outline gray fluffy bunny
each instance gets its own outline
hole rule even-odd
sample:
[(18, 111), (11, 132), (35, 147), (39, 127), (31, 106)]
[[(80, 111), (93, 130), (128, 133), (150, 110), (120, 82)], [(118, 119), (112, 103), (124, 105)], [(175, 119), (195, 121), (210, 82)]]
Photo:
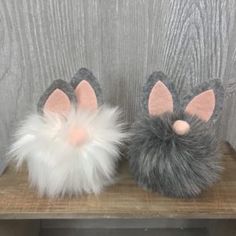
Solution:
[(181, 100), (176, 92), (175, 87), (162, 72), (154, 72), (148, 79), (143, 90), (143, 112), (134, 124), (131, 130), (133, 135), (132, 142), (129, 147), (128, 155), (129, 159), (130, 167), (136, 181), (145, 188), (172, 197), (194, 197), (201, 193), (202, 191), (216, 182), (222, 169), (220, 161), (220, 154), (218, 148), (218, 139), (215, 133), (214, 123), (218, 120), (223, 106), (224, 90), (219, 80), (213, 80), (206, 82), (195, 88), (186, 96)]

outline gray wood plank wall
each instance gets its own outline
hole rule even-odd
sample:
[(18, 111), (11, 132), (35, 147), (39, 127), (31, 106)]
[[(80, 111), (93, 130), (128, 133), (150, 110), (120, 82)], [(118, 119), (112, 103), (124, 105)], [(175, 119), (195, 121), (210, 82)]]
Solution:
[(114, 105), (118, 105), (124, 110), (126, 119), (131, 123), (139, 110), (139, 98), (142, 84), (147, 76), (154, 70), (162, 70), (177, 83), (178, 90), (183, 94), (185, 90), (205, 80), (219, 78), (223, 81), (227, 92), (223, 119), (222, 124), (223, 137), (236, 148), (236, 13), (236, 1), (232, 0), (171, 0), (48, 0), (0, 0), (0, 128), (0, 153), (2, 160), (10, 142), (10, 138), (18, 121), (34, 108), (39, 96), (49, 85), (55, 79), (61, 78), (69, 81), (73, 74), (81, 67), (87, 67), (91, 69), (101, 82), (103, 88), (106, 101)]

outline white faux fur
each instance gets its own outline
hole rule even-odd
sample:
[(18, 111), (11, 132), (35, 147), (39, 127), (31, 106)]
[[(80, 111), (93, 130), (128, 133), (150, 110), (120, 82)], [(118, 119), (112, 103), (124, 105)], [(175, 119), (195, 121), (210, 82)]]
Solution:
[[(38, 114), (30, 115), (23, 123), (16, 134), (16, 142), (11, 146), (10, 153), (17, 162), (17, 166), (21, 165), (23, 161), (27, 162), (29, 174), (29, 179), (32, 185), (36, 187), (41, 195), (46, 195), (52, 197), (58, 197), (67, 194), (69, 195), (85, 193), (98, 193), (107, 185), (113, 183), (114, 176), (117, 162), (120, 156), (118, 147), (126, 136), (123, 130), (123, 126), (119, 121), (120, 112), (115, 108), (101, 107), (96, 112), (90, 113), (80, 110), (76, 112), (72, 111), (66, 118), (53, 113), (43, 116)], [(86, 128), (90, 137), (89, 141), (77, 147), (70, 145), (66, 139), (66, 136), (71, 125), (78, 125)]]

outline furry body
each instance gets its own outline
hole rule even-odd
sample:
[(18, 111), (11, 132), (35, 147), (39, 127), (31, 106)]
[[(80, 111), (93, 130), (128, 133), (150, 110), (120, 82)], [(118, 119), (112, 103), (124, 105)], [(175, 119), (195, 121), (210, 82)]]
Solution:
[[(217, 139), (209, 125), (202, 121), (196, 117), (190, 116), (182, 112), (176, 114), (172, 113), (166, 113), (159, 117), (151, 117), (147, 116), (143, 117), (136, 122), (132, 129), (133, 137), (128, 153), (130, 168), (138, 184), (153, 191), (157, 191), (164, 195), (178, 197), (192, 197), (197, 195), (203, 190), (214, 183), (217, 179), (221, 170), (220, 159), (217, 148)], [(186, 120), (190, 125), (190, 131), (187, 135), (179, 136), (173, 131), (172, 126), (175, 120)]]
[[(19, 167), (23, 161), (27, 162), (29, 173), (29, 179), (32, 185), (38, 189), (40, 195), (46, 195), (53, 197), (85, 193), (99, 193), (103, 187), (112, 183), (115, 172), (116, 164), (119, 158), (119, 146), (125, 136), (122, 125), (119, 121), (120, 113), (115, 108), (101, 107), (97, 111), (90, 113), (83, 110), (73, 111), (66, 117), (53, 113), (48, 113), (43, 116), (39, 114), (30, 115), (23, 123), (16, 133), (16, 141), (11, 147), (10, 153), (14, 157)], [(74, 127), (81, 127), (85, 128), (88, 134), (88, 140), (82, 144), (77, 146), (71, 145), (67, 139), (67, 133)]]

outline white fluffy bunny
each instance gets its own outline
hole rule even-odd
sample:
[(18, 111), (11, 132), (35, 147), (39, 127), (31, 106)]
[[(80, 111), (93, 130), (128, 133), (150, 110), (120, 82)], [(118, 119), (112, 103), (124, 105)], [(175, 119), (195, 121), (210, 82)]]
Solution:
[(50, 197), (60, 197), (65, 195), (76, 195), (84, 193), (98, 193), (107, 185), (113, 183), (117, 162), (120, 156), (119, 147), (125, 137), (123, 125), (119, 120), (120, 114), (117, 108), (112, 108), (102, 105), (102, 96), (100, 87), (96, 79), (91, 72), (82, 67), (72, 79), (70, 84), (62, 80), (57, 80), (48, 88), (40, 99), (38, 105), (38, 113), (29, 116), (22, 124), (16, 134), (16, 140), (11, 147), (10, 153), (17, 162), (17, 166), (21, 165), (23, 161), (27, 161), (29, 176), (29, 180), (31, 184), (38, 189), (40, 195), (46, 195)]

